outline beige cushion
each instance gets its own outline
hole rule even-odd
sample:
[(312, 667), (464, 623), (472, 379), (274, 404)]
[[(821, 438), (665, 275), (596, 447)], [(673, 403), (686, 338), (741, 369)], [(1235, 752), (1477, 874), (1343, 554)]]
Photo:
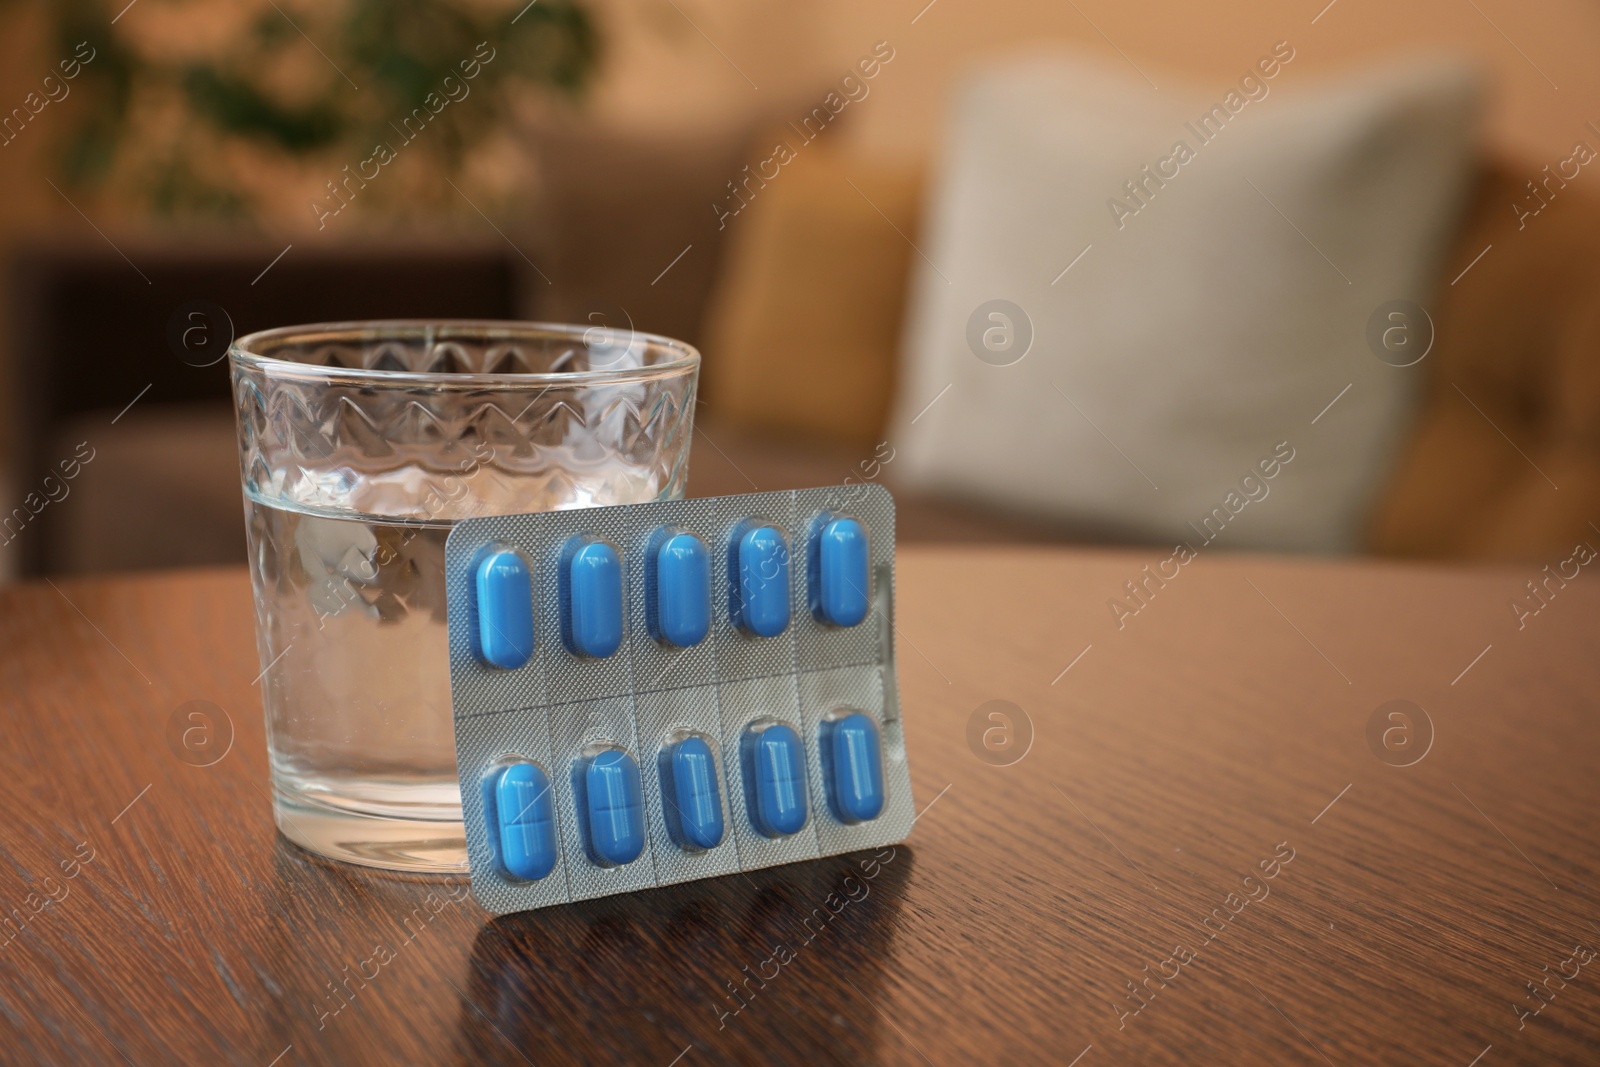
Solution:
[[(1367, 349), (1365, 327), (1375, 308), (1397, 298), (1425, 299), (1470, 187), (1477, 91), (1471, 71), (1455, 63), (1414, 60), (1321, 85), (1307, 85), (1282, 44), (1230, 90), (1163, 85), (1159, 94), (1124, 69), (1064, 56), (995, 63), (972, 79), (954, 108), (919, 261), (891, 439), (900, 452), (896, 473), (909, 488), (1109, 526), (1129, 540), (1295, 551), (1345, 551), (1355, 548), (1410, 419), (1422, 369), (1396, 370)], [(996, 297), (1009, 302), (1019, 338), (1031, 320), (1032, 348), (988, 358), (978, 342)]]
[(802, 145), (791, 131), (787, 143), (798, 146), (794, 159), (749, 197), (748, 206), (725, 220), (727, 249), (708, 324), (703, 394), (706, 413), (721, 423), (866, 445), (878, 441), (886, 421), (912, 246), (918, 197), (917, 175), (910, 167), (849, 158), (818, 142)]

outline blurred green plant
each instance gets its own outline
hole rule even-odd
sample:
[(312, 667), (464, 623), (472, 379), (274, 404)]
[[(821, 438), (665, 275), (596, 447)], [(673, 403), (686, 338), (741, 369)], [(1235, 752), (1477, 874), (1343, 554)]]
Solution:
[[(246, 159), (274, 159), (303, 167), (325, 157), (334, 167), (369, 154), (375, 142), (394, 139), (392, 123), (411, 113), (450, 76), (462, 80), (461, 64), (485, 41), (496, 54), (471, 83), (473, 103), (455, 108), (420, 141), (439, 175), (455, 179), (472, 150), (508, 127), (515, 86), (531, 87), (567, 97), (578, 97), (596, 66), (599, 46), (593, 20), (577, 0), (412, 0), (336, 0), (312, 5), (303, 0), (246, 0), (244, 18), (232, 4), (226, 19), (198, 0), (53, 0), (0, 0), (0, 9), (41, 8), (57, 53), (67, 57), (83, 41), (96, 51), (73, 89), (91, 98), (72, 109), (55, 168), (64, 186), (93, 193), (115, 176), (119, 192), (158, 216), (253, 217), (263, 193), (233, 179), (215, 160), (237, 147)], [(195, 31), (184, 41), (184, 20), (192, 18)], [(157, 124), (141, 113), (160, 111), (166, 116)], [(132, 31), (142, 17), (145, 31)]]

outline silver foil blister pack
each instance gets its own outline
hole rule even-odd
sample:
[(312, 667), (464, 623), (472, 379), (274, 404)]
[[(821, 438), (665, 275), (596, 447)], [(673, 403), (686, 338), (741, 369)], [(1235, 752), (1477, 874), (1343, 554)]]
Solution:
[(507, 913), (898, 843), (908, 835), (915, 816), (895, 674), (893, 611), (894, 503), (886, 490), (870, 484), (470, 519), (455, 526), (446, 547), (452, 709), (472, 890), (487, 910)]

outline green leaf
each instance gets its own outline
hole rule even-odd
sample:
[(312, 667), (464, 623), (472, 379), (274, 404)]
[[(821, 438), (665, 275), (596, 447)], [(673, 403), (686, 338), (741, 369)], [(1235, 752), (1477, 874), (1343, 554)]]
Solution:
[(257, 138), (296, 153), (322, 148), (334, 142), (343, 131), (344, 121), (338, 109), (327, 99), (299, 108), (290, 108), (277, 103), (243, 79), (221, 73), (213, 67), (201, 65), (189, 68), (184, 78), (184, 89), (195, 113), (207, 118), (223, 131)]

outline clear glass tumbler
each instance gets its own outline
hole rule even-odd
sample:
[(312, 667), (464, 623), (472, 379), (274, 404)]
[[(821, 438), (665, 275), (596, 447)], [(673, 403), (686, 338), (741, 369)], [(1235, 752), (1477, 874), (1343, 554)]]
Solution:
[(444, 543), (454, 523), (468, 517), (680, 498), (687, 474), (699, 354), (687, 344), (628, 331), (522, 323), (398, 321), (296, 326), (243, 336), (230, 352), (277, 826), (288, 839), (328, 857), (383, 868), (440, 872), (465, 869), (466, 853), (455, 765), (447, 648)]

